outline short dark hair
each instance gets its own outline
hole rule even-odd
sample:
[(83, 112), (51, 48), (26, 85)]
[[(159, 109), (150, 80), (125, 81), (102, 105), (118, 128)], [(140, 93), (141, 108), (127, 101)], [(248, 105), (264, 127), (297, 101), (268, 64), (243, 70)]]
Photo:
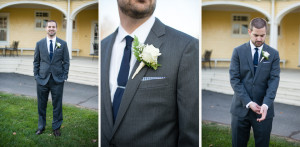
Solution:
[(55, 22), (56, 26), (57, 29), (57, 22), (54, 20), (49, 20), (47, 21), (47, 25), (48, 27), (48, 23), (51, 22)]
[(250, 29), (252, 32), (253, 28), (254, 27), (258, 29), (264, 28), (265, 27), (267, 31), (267, 21), (265, 19), (261, 18), (255, 18), (251, 20), (250, 25)]

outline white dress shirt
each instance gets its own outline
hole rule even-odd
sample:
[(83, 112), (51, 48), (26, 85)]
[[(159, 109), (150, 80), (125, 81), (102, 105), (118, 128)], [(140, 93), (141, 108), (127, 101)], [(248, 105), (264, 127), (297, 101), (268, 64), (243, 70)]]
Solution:
[[(115, 92), (118, 86), (117, 81), (118, 76), (123, 56), (123, 54), (126, 43), (125, 37), (128, 35), (132, 37), (137, 36), (139, 40), (140, 43), (144, 43), (155, 21), (155, 17), (151, 16), (148, 20), (136, 29), (132, 34), (128, 34), (121, 25), (119, 26), (117, 35), (115, 41), (113, 45), (110, 64), (109, 78), (109, 82), (111, 93), (111, 102), (113, 102)], [(131, 52), (131, 57), (130, 64), (129, 77), (135, 63), (137, 60), (132, 51)]]
[(56, 36), (52, 39), (49, 39), (47, 35), (46, 40), (47, 38), (47, 47), (49, 55), (50, 53), (50, 40), (52, 40), (53, 50), (53, 54), (55, 50)]
[[(254, 55), (256, 51), (255, 48), (258, 48), (258, 63), (261, 62), (259, 61), (260, 57), (263, 47), (263, 45), (259, 46), (261, 47), (256, 47), (252, 42), (250, 39), (250, 44), (252, 55), (252, 61), (254, 59)], [(250, 104), (254, 101), (249, 102), (246, 106), (246, 108), (249, 108)], [(267, 108), (268, 110), (268, 106), (266, 104), (262, 104), (265, 105)]]
[[(252, 54), (252, 61), (254, 59), (254, 55), (256, 51), (255, 48), (258, 48), (258, 61), (260, 58), (261, 52), (263, 48), (263, 45), (259, 46), (261, 47), (257, 47), (251, 42), (253, 41), (250, 41), (250, 45)], [(259, 64), (259, 61), (258, 62)]]

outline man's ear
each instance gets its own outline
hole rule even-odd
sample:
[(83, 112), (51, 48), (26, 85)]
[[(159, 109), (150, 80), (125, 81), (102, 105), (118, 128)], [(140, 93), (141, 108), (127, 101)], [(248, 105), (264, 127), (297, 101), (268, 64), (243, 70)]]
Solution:
[(250, 30), (252, 29), (248, 29), (248, 33), (250, 36), (252, 31)]

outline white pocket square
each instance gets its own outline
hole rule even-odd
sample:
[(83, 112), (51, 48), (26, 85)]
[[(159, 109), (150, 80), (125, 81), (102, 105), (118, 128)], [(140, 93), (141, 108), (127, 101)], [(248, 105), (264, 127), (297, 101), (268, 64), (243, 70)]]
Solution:
[(165, 79), (167, 77), (143, 77), (142, 81), (156, 80)]
[(267, 61), (268, 62), (262, 62), (265, 63), (271, 63)]

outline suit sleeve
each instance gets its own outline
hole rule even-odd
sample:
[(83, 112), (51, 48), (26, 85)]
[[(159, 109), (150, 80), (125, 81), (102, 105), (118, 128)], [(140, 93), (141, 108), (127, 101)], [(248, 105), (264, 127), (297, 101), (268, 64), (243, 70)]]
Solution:
[(63, 57), (64, 55), (63, 60), (63, 68), (64, 76), (64, 80), (67, 80), (68, 78), (69, 67), (70, 65), (69, 52), (68, 47), (66, 41), (64, 44), (64, 53)]
[(247, 93), (241, 78), (240, 67), (240, 63), (239, 59), (238, 52), (237, 48), (235, 48), (232, 55), (229, 72), (230, 76), (230, 83), (233, 90), (236, 95), (236, 96), (240, 98), (244, 107), (250, 102), (251, 102), (250, 95), (249, 97), (248, 93)]
[(266, 94), (264, 98), (263, 103), (270, 107), (274, 101), (278, 87), (280, 78), (280, 60), (279, 53), (276, 51), (272, 65), (270, 75), (270, 79), (268, 81), (268, 87), (266, 91)]
[(33, 63), (34, 69), (33, 68), (34, 76), (36, 79), (38, 75), (39, 77), (39, 73), (40, 61), (40, 52), (38, 43), (36, 43), (36, 45), (34, 55), (34, 59)]
[(198, 40), (194, 39), (187, 44), (185, 49), (181, 58), (179, 70), (178, 74), (177, 91), (178, 118), (179, 126), (179, 132), (178, 147), (195, 146), (199, 146), (199, 44)]

